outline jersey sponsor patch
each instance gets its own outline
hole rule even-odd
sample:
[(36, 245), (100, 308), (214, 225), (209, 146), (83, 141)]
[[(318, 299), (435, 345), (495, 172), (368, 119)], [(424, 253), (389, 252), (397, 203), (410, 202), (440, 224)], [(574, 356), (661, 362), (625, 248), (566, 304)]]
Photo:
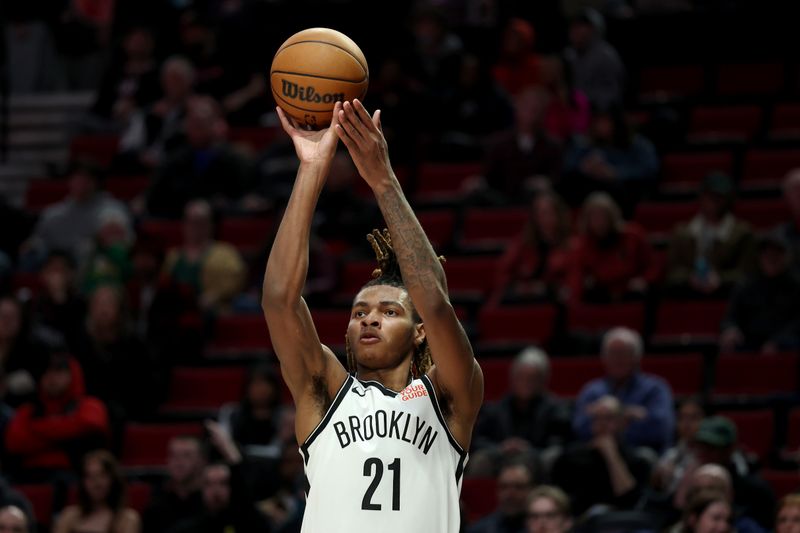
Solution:
[(427, 397), (428, 393), (426, 387), (422, 384), (412, 384), (403, 389), (400, 393), (400, 397), (401, 401), (408, 401), (417, 398), (423, 397)]

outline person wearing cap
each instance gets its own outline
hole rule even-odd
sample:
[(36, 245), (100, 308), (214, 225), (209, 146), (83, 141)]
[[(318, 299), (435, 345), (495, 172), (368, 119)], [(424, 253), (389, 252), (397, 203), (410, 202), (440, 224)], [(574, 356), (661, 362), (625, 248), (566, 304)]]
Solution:
[(685, 224), (678, 225), (671, 236), (668, 251), (665, 283), (669, 294), (684, 296), (707, 296), (725, 294), (753, 268), (755, 237), (749, 224), (735, 217), (731, 212), (734, 199), (734, 184), (730, 177), (722, 173), (714, 172), (706, 176), (700, 187), (697, 214)]
[(780, 234), (770, 233), (761, 237), (758, 242), (758, 270), (738, 285), (733, 291), (725, 317), (722, 322), (722, 332), (720, 338), (720, 349), (724, 352), (739, 350), (773, 353), (783, 350), (794, 350), (800, 348), (800, 275), (791, 269), (788, 245)]
[[(718, 465), (726, 470), (730, 477), (734, 506), (740, 515), (750, 517), (765, 529), (771, 528), (774, 516), (775, 497), (768, 484), (756, 474), (750, 471), (750, 467), (738, 449), (738, 435), (736, 426), (729, 418), (721, 416), (713, 416), (703, 420), (692, 442), (692, 451), (699, 465)], [(707, 469), (699, 473), (709, 473)], [(703, 480), (696, 480), (699, 484)]]

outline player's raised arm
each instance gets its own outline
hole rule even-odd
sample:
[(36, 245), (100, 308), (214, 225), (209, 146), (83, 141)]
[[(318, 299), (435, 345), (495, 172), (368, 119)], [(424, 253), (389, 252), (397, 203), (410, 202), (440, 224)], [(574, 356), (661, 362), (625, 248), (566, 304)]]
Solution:
[[(346, 372), (333, 353), (320, 342), (308, 308), (302, 296), (308, 269), (309, 242), (313, 214), (328, 173), (338, 140), (333, 128), (337, 122), (335, 113), (331, 128), (319, 131), (306, 131), (297, 128), (282, 111), (278, 109), (282, 125), (293, 141), (300, 163), (296, 180), (267, 263), (263, 285), (262, 306), (274, 348), (280, 362), (282, 375), (292, 394), (297, 408), (297, 436), (301, 443), (321, 419), (326, 405), (346, 377)], [(341, 110), (341, 103), (336, 103), (335, 111)]]
[(339, 124), (334, 128), (348, 149), (362, 177), (371, 186), (389, 230), (404, 282), (412, 301), (423, 322), (426, 336), (435, 366), (430, 376), (437, 389), (451, 404), (453, 414), (450, 425), (455, 437), (464, 448), (468, 444), (475, 418), (482, 402), (483, 382), (481, 370), (474, 358), (470, 344), (449, 300), (444, 271), (429, 241), (404, 195), (390, 164), (387, 145), (381, 129), (379, 110), (371, 118), (359, 100), (344, 103), (343, 108), (338, 114)]

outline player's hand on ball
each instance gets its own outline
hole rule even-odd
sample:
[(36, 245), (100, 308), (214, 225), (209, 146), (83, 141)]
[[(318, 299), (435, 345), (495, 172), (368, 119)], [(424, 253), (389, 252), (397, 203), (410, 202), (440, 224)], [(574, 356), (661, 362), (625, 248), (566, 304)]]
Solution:
[(345, 102), (342, 109), (338, 114), (338, 124), (335, 128), (336, 132), (347, 148), (360, 174), (370, 186), (374, 188), (391, 175), (391, 166), (389, 160), (388, 147), (382, 131), (380, 117), (380, 110), (375, 111), (371, 117), (359, 100), (355, 99), (351, 102)]
[(293, 141), (297, 155), (301, 162), (310, 163), (330, 163), (335, 153), (338, 140), (335, 130), (338, 123), (339, 112), (342, 107), (341, 102), (335, 102), (333, 117), (330, 127), (316, 131), (302, 129), (295, 120), (287, 116), (280, 107), (275, 108), (280, 119), (283, 128)]

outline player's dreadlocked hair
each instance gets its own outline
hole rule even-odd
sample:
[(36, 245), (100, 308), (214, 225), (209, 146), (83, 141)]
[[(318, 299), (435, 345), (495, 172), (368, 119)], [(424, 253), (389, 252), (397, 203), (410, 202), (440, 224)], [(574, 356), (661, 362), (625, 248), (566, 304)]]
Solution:
[[(366, 283), (364, 287), (384, 285), (406, 289), (395, 252), (392, 246), (391, 237), (387, 228), (382, 231), (375, 229), (366, 238), (374, 250), (378, 266), (372, 273), (372, 279)], [(432, 365), (432, 359), (427, 340), (423, 341), (416, 349), (412, 359), (411, 372), (415, 379), (426, 374)], [(356, 361), (348, 340), (346, 345), (348, 368), (351, 373), (355, 373), (357, 369)], [(415, 323), (419, 323), (421, 319), (414, 308), (412, 303), (412, 318)], [(444, 262), (444, 257), (440, 255), (439, 260)]]

